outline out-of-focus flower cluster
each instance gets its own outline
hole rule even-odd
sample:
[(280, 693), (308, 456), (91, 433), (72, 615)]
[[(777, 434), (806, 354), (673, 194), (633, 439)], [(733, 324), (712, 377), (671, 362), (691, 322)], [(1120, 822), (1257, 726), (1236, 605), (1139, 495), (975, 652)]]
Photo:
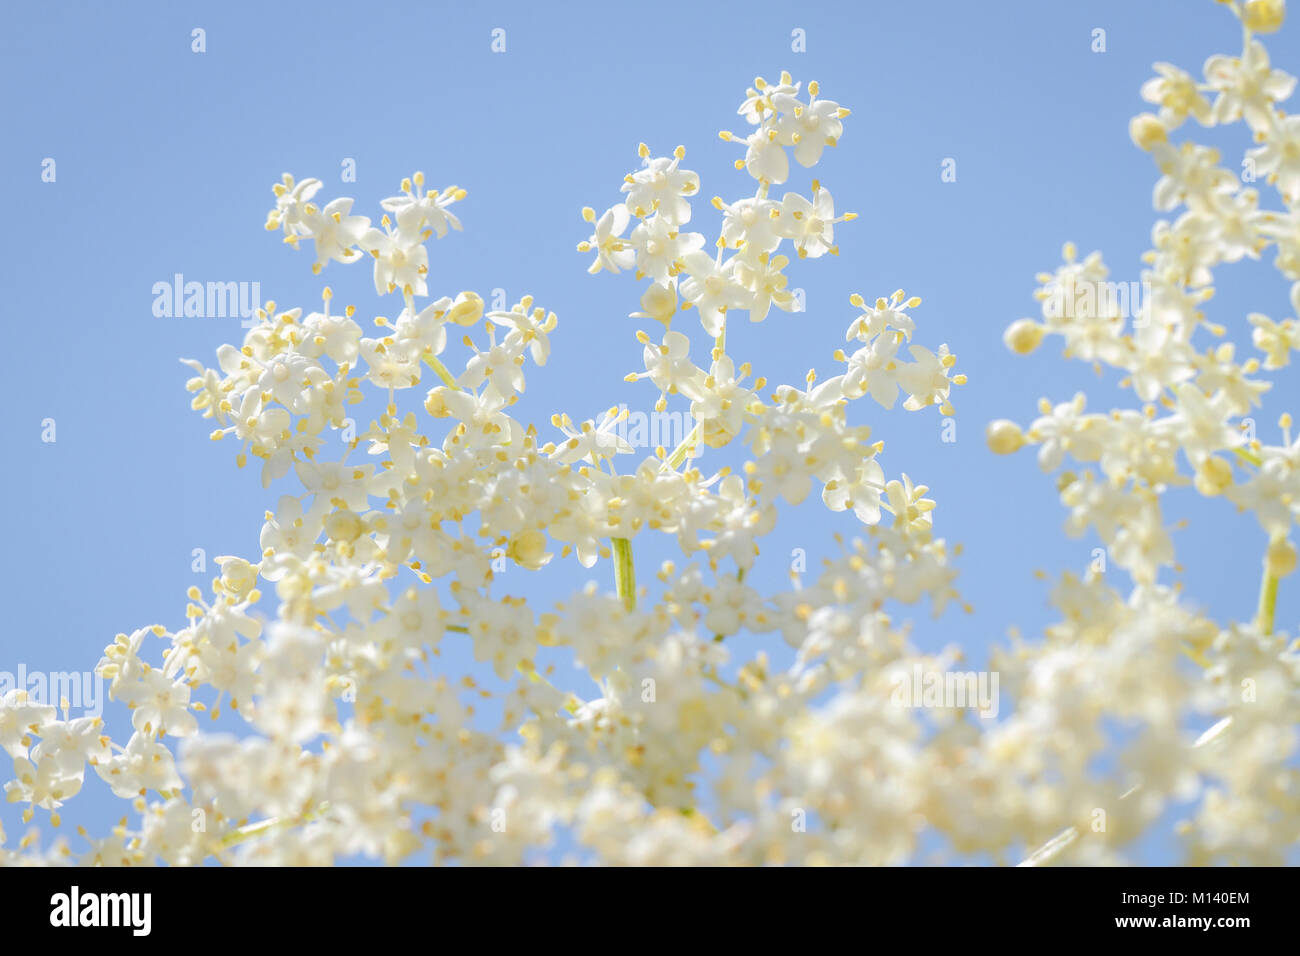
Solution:
[[(1285, 0), (1227, 3), (1243, 22), (1243, 53), (1209, 57), (1200, 79), (1173, 65), (1159, 62), (1140, 95), (1157, 110), (1134, 116), (1129, 128), (1134, 143), (1151, 154), (1160, 174), (1152, 198), (1155, 210), (1175, 218), (1156, 221), (1139, 283), (1113, 282), (1099, 251), (1081, 258), (1067, 242), (1061, 267), (1038, 276), (1041, 317), (1013, 322), (1003, 337), (1011, 351), (1028, 355), (1048, 336), (1062, 336), (1065, 356), (1116, 370), (1137, 398), (1137, 406), (1089, 413), (1083, 392), (1055, 404), (1046, 399), (1027, 429), (1006, 419), (988, 425), (990, 448), (1005, 455), (1035, 445), (1042, 471), (1055, 473), (1071, 536), (1094, 532), (1134, 585), (1126, 600), (1101, 600), (1101, 574), (1061, 582), (1054, 601), (1064, 616), (1037, 654), (1075, 660), (1067, 698), (1079, 693), (1082, 678), (1096, 695), (1127, 696), (1123, 683), (1102, 683), (1087, 658), (1121, 656), (1115, 647), (1133, 643), (1133, 705), (1147, 712), (1131, 758), (1133, 790), (1125, 799), (1126, 834), (1179, 800), (1195, 799), (1181, 826), (1190, 863), (1281, 863), (1300, 839), (1300, 771), (1296, 763), (1300, 697), (1298, 644), (1274, 630), (1278, 584), (1297, 568), (1292, 528), (1300, 510), (1300, 441), (1292, 441), (1290, 414), (1280, 414), (1276, 444), (1256, 435), (1255, 418), (1272, 383), (1266, 373), (1288, 366), (1297, 339), (1297, 320), (1251, 313), (1233, 327), (1206, 317), (1216, 267), (1274, 254), (1277, 271), (1289, 282), (1292, 309), (1300, 312), (1300, 120), (1278, 109), (1294, 90), (1296, 78), (1273, 66), (1259, 36), (1281, 28)], [(1177, 565), (1172, 523), (1165, 513), (1166, 493), (1182, 485), (1252, 513), (1261, 525), (1262, 583), (1256, 615), (1245, 624), (1217, 624), (1168, 582)], [(1245, 122), (1254, 145), (1225, 166), (1219, 149), (1171, 138), (1190, 118), (1206, 128)], [(1040, 849), (1032, 860), (1106, 858), (1109, 840), (1094, 839), (1085, 815)], [(1189, 714), (1204, 714), (1205, 734), (1190, 739), (1184, 729)]]
[[(951, 670), (961, 652), (921, 653), (891, 609), (928, 603), (936, 615), (955, 599), (953, 550), (935, 533), (926, 486), (884, 472), (880, 444), (847, 414), (857, 400), (951, 414), (954, 356), (915, 343), (915, 296), (854, 297), (833, 375), (772, 387), (737, 348), (734, 317), (760, 322), (797, 307), (786, 273), (794, 260), (837, 253), (832, 193), (815, 179), (808, 193), (770, 193), (838, 143), (848, 111), (784, 73), (776, 83), (756, 80), (738, 111), (750, 132), (721, 134), (746, 150), (736, 164), (757, 182), (752, 196), (712, 201), (722, 220), (713, 253), (691, 228), (700, 181), (681, 150), (656, 158), (645, 146), (619, 201), (601, 214), (585, 209), (592, 272), (631, 272), (646, 283), (635, 317), (662, 327), (636, 333), (643, 360), (627, 379), (688, 410), (692, 427), (680, 445), (636, 460), (613, 411), (579, 423), (560, 411), (542, 431), (511, 416), (530, 365), (545, 366), (557, 317), (528, 298), (498, 310), (470, 291), (431, 300), (427, 240), (461, 228), (450, 208), (465, 192), (427, 189), (420, 173), (404, 183), (377, 228), (345, 199), (316, 203), (319, 181), (283, 179), (267, 224), (294, 247), (311, 243), (316, 269), (370, 258), (377, 292), (396, 304), (368, 338), (351, 306), (336, 314), (327, 288), (320, 312), (267, 306), (241, 345), (220, 348), (214, 370), (191, 361), (193, 406), (259, 465), (266, 485), (293, 472), (302, 487), (266, 515), (256, 559), (225, 557), (208, 594), (192, 588), (184, 628), (142, 628), (108, 647), (98, 669), (132, 714), (132, 733), (118, 744), (98, 719), (69, 720), (14, 693), (0, 702), (0, 742), (16, 761), (7, 797), (58, 818), (91, 767), (135, 812), (110, 834), (42, 845), (34, 829), (4, 856), (7, 862), (326, 864), (345, 857), (506, 864), (532, 859), (565, 832), (589, 859), (610, 864), (902, 863), (939, 844), (955, 858), (1110, 861), (1176, 797), (1202, 796), (1188, 845), (1195, 860), (1274, 861), (1296, 834), (1298, 788), (1286, 761), (1294, 749), (1296, 655), (1271, 628), (1214, 625), (1156, 581), (1173, 552), (1158, 511), (1159, 492), (1178, 481), (1178, 448), (1220, 493), (1241, 494), (1230, 470), (1235, 451), (1258, 459), (1260, 518), (1289, 525), (1290, 451), (1248, 443), (1231, 423), (1261, 391), (1228, 350), (1201, 358), (1189, 344), (1209, 267), (1224, 257), (1227, 209), (1241, 199), (1172, 150), (1159, 196), (1191, 197), (1207, 222), (1160, 228), (1151, 271), (1164, 283), (1141, 333), (1070, 304), (1070, 318), (1016, 326), (1010, 340), (1023, 352), (1049, 331), (1065, 334), (1074, 355), (1124, 366), (1147, 402), (1163, 401), (1171, 413), (1085, 417), (1080, 400), (1051, 409), (1027, 431), (1003, 421), (989, 430), (998, 451), (1037, 441), (1048, 469), (1069, 455), (1102, 471), (1064, 484), (1073, 528), (1097, 527), (1136, 585), (1127, 599), (1097, 579), (1065, 578), (1054, 593), (1065, 618), (1039, 642), (1019, 642), (993, 660), (1014, 705), (994, 723), (898, 703), (898, 675)], [(764, 537), (813, 491), (866, 528), (817, 571), (774, 593), (757, 590), (751, 574)], [(569, 585), (577, 565), (603, 577), (544, 609), (509, 590), (499, 560)], [(326, 451), (368, 391), (388, 403), (337, 462)], [(580, 696), (536, 661), (546, 648), (566, 648), (600, 693)], [(1262, 83), (1219, 79), (1222, 121), (1261, 108)], [(652, 589), (636, 582), (638, 542), (664, 536), (681, 556), (659, 566)], [(496, 674), (492, 687), (444, 666), (446, 644), (464, 641)], [(746, 648), (752, 634), (778, 635), (792, 650), (786, 667)], [(1097, 773), (1114, 723), (1130, 729), (1119, 770)], [(235, 712), (248, 724), (243, 736), (207, 732), (196, 716)], [(427, 417), (396, 412), (396, 391), (421, 388)], [(1102, 266), (1072, 256), (1044, 292)], [(485, 728), (475, 712), (490, 696), (501, 724)], [(1153, 95), (1195, 113), (1199, 100), (1154, 90)], [(275, 618), (257, 614), (263, 588), (275, 590)], [(742, 467), (704, 467), (725, 447)], [(693, 355), (696, 318), (713, 347)], [(1240, 703), (1242, 680), (1257, 688), (1255, 702)], [(1279, 216), (1259, 236), (1286, 232)]]

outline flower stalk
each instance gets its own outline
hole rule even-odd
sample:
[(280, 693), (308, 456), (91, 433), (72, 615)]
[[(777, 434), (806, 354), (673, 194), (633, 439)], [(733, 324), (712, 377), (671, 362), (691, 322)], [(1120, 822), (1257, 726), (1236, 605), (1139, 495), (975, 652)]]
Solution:
[(1272, 633), (1274, 625), (1275, 610), (1279, 580), (1278, 576), (1271, 571), (1266, 561), (1261, 583), (1256, 619), (1257, 627), (1261, 634), (1267, 635)]
[(616, 590), (628, 611), (634, 610), (636, 605), (636, 593), (634, 564), (630, 540), (625, 538), (612, 538), (615, 567), (615, 580)]

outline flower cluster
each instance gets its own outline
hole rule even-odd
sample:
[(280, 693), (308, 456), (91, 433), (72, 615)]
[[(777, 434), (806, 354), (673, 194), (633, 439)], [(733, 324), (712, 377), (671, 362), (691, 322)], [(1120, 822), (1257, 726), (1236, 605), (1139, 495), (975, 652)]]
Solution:
[[(133, 811), (110, 835), (43, 845), (34, 827), (2, 862), (327, 864), (346, 857), (503, 865), (538, 859), (565, 833), (584, 859), (609, 864), (902, 863), (940, 845), (955, 859), (1109, 862), (1176, 797), (1202, 795), (1188, 850), (1194, 860), (1273, 861), (1296, 836), (1295, 689), (1300, 659), (1270, 623), (1218, 627), (1158, 580), (1174, 553), (1159, 507), (1162, 490), (1183, 480), (1253, 509), (1275, 534), (1268, 567), (1280, 575), (1288, 557), (1294, 450), (1259, 445), (1234, 426), (1261, 394), (1257, 362), (1235, 365), (1231, 346), (1200, 355), (1191, 345), (1211, 267), (1237, 251), (1246, 256), (1299, 230), (1282, 214), (1263, 217), (1197, 153), (1160, 148), (1163, 200), (1188, 202), (1190, 219), (1157, 228), (1149, 298), (1132, 333), (1085, 292), (1105, 267), (1068, 249), (1066, 266), (1043, 279), (1044, 321), (1015, 324), (1007, 339), (1020, 352), (1059, 332), (1074, 356), (1123, 368), (1150, 410), (1087, 416), (1081, 399), (1048, 408), (1028, 430), (1000, 421), (989, 428), (995, 451), (1035, 442), (1049, 471), (1069, 457), (1100, 469), (1061, 481), (1073, 531), (1095, 528), (1135, 581), (1127, 598), (1096, 577), (1063, 579), (1053, 596), (1066, 617), (1038, 642), (1018, 641), (992, 661), (1016, 707), (985, 724), (963, 706), (925, 710), (900, 700), (898, 686), (912, 674), (950, 673), (962, 650), (919, 651), (895, 611), (927, 604), (936, 616), (956, 599), (954, 549), (937, 535), (927, 486), (885, 474), (881, 443), (848, 411), (859, 399), (952, 415), (955, 356), (913, 342), (920, 300), (901, 291), (869, 300), (855, 293), (833, 373), (770, 386), (732, 317), (759, 324), (800, 308), (785, 271), (797, 260), (837, 253), (833, 196), (820, 181), (776, 199), (769, 192), (838, 144), (848, 111), (784, 73), (775, 84), (757, 78), (738, 111), (752, 131), (721, 136), (742, 146), (754, 194), (711, 204), (720, 217), (713, 254), (692, 226), (699, 175), (643, 146), (618, 201), (601, 214), (585, 208), (592, 272), (630, 272), (645, 285), (635, 317), (662, 327), (636, 333), (642, 360), (627, 382), (685, 408), (692, 426), (682, 443), (636, 460), (613, 411), (580, 422), (560, 411), (541, 429), (511, 415), (530, 370), (547, 364), (558, 318), (530, 298), (493, 310), (473, 291), (431, 299), (427, 241), (461, 227), (449, 209), (464, 190), (428, 191), (418, 172), (389, 200), (378, 228), (342, 198), (318, 206), (319, 181), (283, 179), (266, 225), (292, 246), (313, 243), (314, 271), (371, 258), (380, 301), (392, 302), (367, 338), (351, 305), (337, 315), (326, 287), (319, 312), (266, 304), (241, 345), (220, 348), (215, 369), (192, 360), (192, 406), (238, 444), (237, 465), (260, 458), (262, 483), (298, 480), (265, 517), (256, 556), (224, 558), (208, 593), (191, 588), (183, 626), (118, 635), (97, 668), (132, 719), (123, 744), (102, 723), (31, 703), (18, 691), (0, 700), (0, 743), (15, 761), (6, 796), (56, 825), (91, 767)], [(813, 573), (794, 573), (788, 588), (758, 589), (763, 539), (816, 489), (831, 512), (851, 512), (862, 530)], [(1170, 68), (1146, 92), (1163, 105), (1158, 125), (1274, 115), (1249, 29), (1250, 66), (1214, 62), (1215, 104)], [(547, 576), (560, 600), (547, 609), (510, 590), (501, 562)], [(1258, 321), (1257, 338), (1274, 366), (1285, 362), (1294, 325)], [(383, 406), (337, 461), (329, 454), (368, 392)], [(650, 537), (669, 542), (675, 557), (638, 582), (635, 556)], [(445, 665), (447, 644), (462, 641), (494, 676), (481, 681)], [(1259, 167), (1284, 185), (1290, 153), (1264, 135)], [(1113, 775), (1095, 769), (1115, 723), (1131, 729)], [(753, 649), (755, 635), (773, 635), (788, 647), (787, 661)], [(418, 387), (425, 415), (398, 412), (396, 392)], [(563, 652), (585, 680), (569, 682), (544, 660)], [(1111, 822), (1094, 840), (1080, 837), (1100, 808)], [(1145, 120), (1136, 127), (1153, 150), (1165, 142)], [(1233, 461), (1254, 462), (1250, 480), (1235, 481)], [(1180, 448), (1195, 475), (1180, 479)], [(701, 327), (712, 347), (693, 351)]]
[[(1291, 529), (1300, 513), (1300, 441), (1292, 442), (1290, 414), (1280, 415), (1278, 444), (1257, 437), (1253, 417), (1273, 383), (1263, 373), (1287, 366), (1296, 343), (1296, 320), (1250, 313), (1238, 331), (1250, 330), (1250, 344), (1233, 342), (1229, 328), (1206, 317), (1215, 268), (1276, 252), (1275, 267), (1291, 286), (1291, 303), (1300, 310), (1300, 124), (1277, 108), (1295, 90), (1296, 78), (1272, 66), (1258, 35), (1277, 31), (1284, 17), (1284, 0), (1250, 0), (1230, 5), (1244, 25), (1241, 56), (1211, 56), (1200, 79), (1175, 66), (1159, 62), (1140, 96), (1159, 110), (1140, 114), (1129, 124), (1132, 140), (1151, 155), (1160, 174), (1152, 195), (1155, 211), (1177, 217), (1156, 221), (1139, 283), (1112, 283), (1100, 252), (1083, 257), (1067, 242), (1061, 266), (1038, 277), (1042, 317), (1014, 322), (1003, 337), (1012, 352), (1030, 354), (1047, 336), (1062, 336), (1065, 355), (1118, 371), (1122, 388), (1132, 388), (1139, 406), (1088, 413), (1083, 392), (1057, 404), (1042, 399), (1039, 416), (1025, 428), (1004, 419), (988, 425), (988, 444), (1000, 454), (1035, 444), (1042, 471), (1055, 473), (1071, 536), (1094, 532), (1114, 563), (1128, 572), (1134, 585), (1119, 619), (1100, 610), (1094, 596), (1101, 579), (1063, 581), (1055, 602), (1066, 617), (1048, 636), (1057, 653), (1079, 655), (1079, 646), (1129, 639), (1150, 642), (1141, 672), (1150, 676), (1140, 695), (1153, 716), (1132, 752), (1142, 788), (1135, 819), (1146, 820), (1175, 798), (1199, 797), (1193, 818), (1183, 823), (1189, 861), (1277, 863), (1300, 836), (1300, 775), (1295, 766), (1300, 660), (1295, 643), (1273, 630), (1277, 587), (1298, 565)], [(1167, 492), (1183, 485), (1252, 513), (1265, 533), (1260, 602), (1253, 620), (1244, 625), (1217, 625), (1168, 582), (1179, 565), (1165, 505)], [(1170, 138), (1189, 118), (1208, 128), (1244, 121), (1256, 146), (1243, 152), (1240, 178), (1213, 148)], [(1042, 849), (1036, 861), (1073, 853), (1104, 853), (1105, 846), (1074, 846), (1083, 826), (1074, 826)], [(1205, 723), (1207, 711), (1219, 720), (1193, 743), (1170, 735), (1191, 712)], [(1204, 670), (1189, 682), (1155, 678), (1174, 672), (1179, 653)], [(1260, 183), (1272, 188), (1280, 207), (1261, 209)], [(1115, 631), (1134, 619), (1147, 619), (1138, 638)], [(1154, 620), (1168, 620), (1164, 633), (1154, 633)]]

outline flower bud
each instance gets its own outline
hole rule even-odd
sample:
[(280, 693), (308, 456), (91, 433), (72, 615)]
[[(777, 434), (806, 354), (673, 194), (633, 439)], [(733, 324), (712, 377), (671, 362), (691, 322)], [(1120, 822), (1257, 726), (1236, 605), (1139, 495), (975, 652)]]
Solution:
[(258, 574), (257, 568), (242, 558), (230, 556), (222, 556), (215, 559), (221, 570), (220, 582), (222, 590), (238, 600), (246, 596), (256, 583)]
[(1208, 456), (1197, 469), (1194, 480), (1195, 489), (1204, 496), (1211, 497), (1221, 494), (1233, 483), (1232, 469), (1228, 462), (1218, 456)]
[(364, 526), (360, 516), (350, 510), (343, 509), (332, 512), (325, 519), (324, 526), (326, 533), (331, 540), (343, 542), (351, 542), (359, 538), (364, 530)]
[(1265, 562), (1268, 573), (1273, 576), (1279, 578), (1285, 577), (1294, 572), (1297, 566), (1298, 556), (1296, 547), (1290, 540), (1284, 537), (1277, 537), (1270, 542), (1267, 552)]
[(991, 422), (986, 429), (986, 437), (989, 448), (996, 454), (1009, 454), (1013, 453), (1023, 446), (1025, 442), (1023, 434), (1019, 426), (1010, 420), (1001, 419)]
[(673, 287), (652, 283), (641, 297), (642, 314), (633, 317), (649, 317), (668, 325), (677, 309), (678, 303), (676, 291)]
[(548, 562), (551, 556), (546, 552), (547, 540), (545, 534), (535, 529), (528, 529), (514, 536), (507, 547), (507, 555), (518, 564), (530, 570), (538, 570)]
[(1021, 355), (1029, 354), (1036, 349), (1041, 342), (1045, 331), (1043, 326), (1027, 318), (1012, 323), (1006, 330), (1003, 336), (1003, 341), (1010, 350)]
[(1149, 113), (1142, 113), (1132, 119), (1129, 127), (1130, 135), (1135, 145), (1145, 151), (1149, 151), (1157, 144), (1167, 141), (1167, 131), (1156, 115)]
[(735, 438), (737, 433), (725, 416), (707, 420), (703, 422), (702, 437), (705, 445), (714, 448), (723, 447)]
[(466, 291), (459, 294), (448, 314), (448, 319), (452, 322), (464, 326), (470, 326), (474, 324), (481, 318), (484, 308), (483, 300), (475, 293), (471, 291)]
[(444, 398), (449, 390), (444, 386), (436, 386), (428, 393), (424, 406), (429, 415), (436, 418), (448, 417), (451, 413)]
[(1260, 34), (1267, 34), (1275, 32), (1282, 26), (1285, 16), (1285, 0), (1246, 0), (1242, 14), (1242, 19), (1247, 29)]

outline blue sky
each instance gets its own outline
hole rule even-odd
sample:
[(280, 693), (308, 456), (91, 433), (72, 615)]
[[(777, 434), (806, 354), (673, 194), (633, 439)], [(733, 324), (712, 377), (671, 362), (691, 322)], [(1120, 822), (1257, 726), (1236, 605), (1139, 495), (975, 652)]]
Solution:
[[(116, 633), (156, 622), (180, 627), (186, 588), (212, 578), (192, 571), (192, 550), (255, 557), (262, 514), (288, 486), (261, 487), (254, 469), (236, 471), (233, 446), (207, 440), (211, 424), (190, 410), (181, 356), (212, 362), (216, 346), (243, 337), (238, 318), (156, 318), (152, 286), (182, 272), (188, 280), (260, 282), (263, 298), (314, 309), (325, 280), (363, 315), (394, 314), (392, 301), (377, 307), (367, 268), (331, 264), (323, 278), (261, 226), (281, 172), (323, 179), (325, 196), (352, 195), (371, 218), (403, 177), (420, 168), (433, 186), (465, 186), (464, 232), (431, 245), (431, 292), (528, 293), (561, 317), (550, 365), (532, 374), (519, 417), (543, 423), (555, 409), (583, 419), (619, 402), (649, 410), (652, 390), (621, 381), (641, 364), (633, 334), (640, 287), (627, 276), (587, 276), (580, 207), (610, 205), (643, 140), (659, 156), (682, 144), (707, 196), (741, 197), (752, 189), (717, 130), (743, 125), (735, 111), (753, 77), (787, 70), (853, 110), (840, 144), (815, 170), (841, 208), (861, 216), (836, 230), (842, 255), (794, 264), (790, 283), (805, 290), (808, 310), (737, 330), (727, 345), (771, 381), (799, 382), (811, 366), (828, 375), (857, 291), (871, 299), (900, 287), (923, 297), (916, 342), (949, 345), (971, 382), (955, 392), (957, 442), (943, 443), (939, 414), (871, 411), (887, 475), (903, 471), (932, 487), (937, 533), (966, 547), (958, 585), (976, 613), (918, 614), (917, 643), (930, 650), (958, 641), (978, 663), (1012, 625), (1030, 634), (1052, 619), (1036, 570), (1085, 569), (1095, 541), (1065, 539), (1056, 491), (1028, 454), (1000, 460), (985, 450), (982, 428), (992, 418), (1032, 419), (1039, 396), (1062, 400), (1084, 387), (1094, 408), (1133, 402), (1082, 364), (1061, 362), (1057, 339), (1028, 359), (1011, 356), (1000, 341), (1008, 322), (1035, 312), (1033, 274), (1056, 266), (1064, 240), (1104, 251), (1115, 280), (1136, 280), (1151, 224), (1152, 163), (1129, 143), (1126, 126), (1155, 60), (1197, 71), (1208, 55), (1239, 49), (1235, 19), (1211, 0), (821, 3), (803, 9), (776, 3), (545, 4), (289, 3), (7, 3), (0, 32), (0, 188), (15, 227), (0, 234), (10, 358), (0, 489), (7, 504), (0, 670), (89, 670)], [(1191, 525), (1177, 536), (1187, 590), (1223, 622), (1253, 613), (1264, 536), (1252, 520), (1179, 495)], [(1242, 339), (1246, 311), (1288, 316), (1287, 287), (1269, 267), (1224, 268), (1210, 313)], [(812, 567), (853, 522), (809, 507), (772, 547), (805, 547)], [(123, 810), (94, 779), (66, 816), (97, 830)], [(570, 565), (524, 592), (557, 598), (613, 570)], [(1275, 64), (1300, 73), (1299, 27), (1268, 39)], [(1280, 383), (1258, 425), (1266, 437), (1296, 388)], [(1278, 626), (1292, 629), (1300, 603), (1284, 585)], [(1226, 142), (1229, 167), (1248, 144), (1236, 129)], [(699, 202), (693, 228), (715, 231), (713, 212)], [(1145, 862), (1169, 860), (1168, 842), (1152, 841)], [(0, 811), (10, 835), (21, 832), (14, 807)], [(956, 159), (957, 182), (940, 181), (944, 159)], [(57, 421), (57, 442), (40, 441), (45, 418)], [(344, 160), (355, 160), (357, 182), (339, 182)], [(491, 52), (493, 29), (505, 29), (506, 52)], [(1093, 29), (1106, 30), (1106, 52), (1091, 51)], [(806, 53), (791, 52), (792, 30), (805, 31)], [(56, 182), (41, 182), (44, 159), (56, 160)], [(206, 52), (191, 52), (193, 29), (205, 30)], [(808, 173), (798, 172), (789, 186), (807, 192)]]

